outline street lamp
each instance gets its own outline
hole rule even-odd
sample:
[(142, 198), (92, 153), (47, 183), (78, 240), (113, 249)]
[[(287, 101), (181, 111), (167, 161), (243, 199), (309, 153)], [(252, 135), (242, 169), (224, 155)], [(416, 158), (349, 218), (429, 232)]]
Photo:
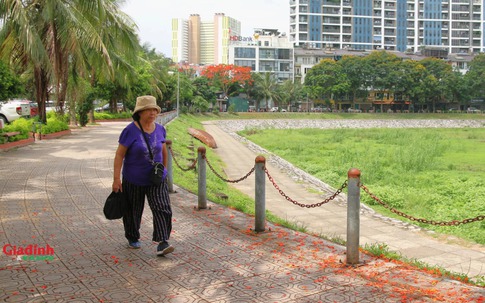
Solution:
[[(176, 106), (177, 108), (177, 115), (175, 116), (179, 117), (179, 109), (180, 91), (180, 72), (177, 68), (177, 96), (176, 94), (177, 102)], [(172, 75), (175, 73), (172, 71), (167, 72), (171, 75)]]
[(180, 72), (181, 71), (177, 70), (177, 119), (179, 116), (179, 107), (180, 91)]

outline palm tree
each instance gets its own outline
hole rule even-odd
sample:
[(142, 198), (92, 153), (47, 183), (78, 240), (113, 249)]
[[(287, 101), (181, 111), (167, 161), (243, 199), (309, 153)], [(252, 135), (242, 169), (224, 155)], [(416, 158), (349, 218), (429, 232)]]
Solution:
[(39, 105), (40, 117), (45, 124), (45, 102), (48, 97), (48, 87), (53, 86), (61, 107), (65, 100), (70, 78), (82, 77), (89, 78), (89, 72), (95, 65), (97, 72), (90, 75), (105, 75), (112, 78), (116, 75), (121, 75), (118, 79), (126, 79), (125, 74), (114, 72), (121, 68), (130, 66), (125, 59), (130, 56), (136, 57), (136, 46), (138, 41), (134, 32), (134, 25), (125, 14), (119, 10), (119, 1), (115, 0), (86, 1), (80, 0), (40, 0), (33, 2), (13, 0), (0, 0), (0, 17), (4, 24), (0, 32), (0, 51), (2, 56), (18, 66), (24, 71), (32, 69), (34, 77), (36, 98)]
[(31, 11), (36, 9), (36, 5), (32, 4), (28, 5), (18, 1), (1, 0), (0, 3), (0, 15), (3, 25), (0, 31), (0, 55), (5, 62), (11, 62), (16, 66), (16, 70), (21, 73), (28, 71), (32, 74), (35, 82), (34, 86), (39, 107), (39, 112), (41, 119), (45, 121), (45, 102), (47, 99), (47, 88), (52, 70), (52, 66), (38, 26), (40, 22), (38, 17), (32, 15)]
[(258, 90), (260, 95), (264, 98), (265, 102), (265, 110), (268, 110), (268, 103), (271, 99), (277, 106), (280, 99), (280, 95), (278, 93), (278, 88), (277, 90), (278, 84), (276, 79), (275, 79), (273, 74), (269, 72), (265, 72), (263, 76), (259, 74), (259, 77), (256, 77), (256, 90)]
[(292, 105), (292, 101), (294, 101), (301, 100), (303, 92), (303, 88), (302, 84), (298, 81), (293, 81), (289, 79), (284, 82), (279, 88), (280, 88), (280, 96), (282, 104), (283, 105), (291, 106), (289, 107), (291, 108), (287, 110), (291, 110)]

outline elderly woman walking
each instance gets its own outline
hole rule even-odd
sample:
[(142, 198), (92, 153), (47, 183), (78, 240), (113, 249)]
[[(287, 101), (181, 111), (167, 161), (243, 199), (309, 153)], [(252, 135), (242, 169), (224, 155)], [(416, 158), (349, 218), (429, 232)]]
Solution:
[(163, 126), (155, 122), (157, 117), (161, 110), (153, 96), (141, 96), (136, 99), (136, 104), (133, 114), (133, 121), (123, 129), (119, 137), (119, 143), (114, 160), (114, 172), (112, 188), (114, 192), (123, 191), (129, 202), (129, 207), (123, 217), (124, 228), (129, 248), (136, 249), (141, 248), (140, 237), (140, 226), (146, 198), (153, 215), (153, 233), (152, 240), (158, 243), (157, 250), (157, 255), (167, 255), (175, 250), (168, 242), (172, 228), (172, 213), (166, 177), (167, 172), (164, 168), (163, 180), (160, 185), (153, 184), (150, 178), (154, 162), (162, 163), (166, 168), (168, 152), (165, 144), (166, 138), (166, 130)]

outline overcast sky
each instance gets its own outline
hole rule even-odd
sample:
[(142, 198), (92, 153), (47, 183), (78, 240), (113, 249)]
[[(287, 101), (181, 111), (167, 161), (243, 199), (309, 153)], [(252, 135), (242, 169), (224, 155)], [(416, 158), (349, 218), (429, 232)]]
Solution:
[(138, 26), (138, 33), (142, 44), (147, 42), (159, 52), (170, 58), (171, 56), (171, 22), (172, 18), (179, 18), (188, 19), (191, 14), (199, 14), (202, 21), (212, 21), (215, 13), (222, 13), (241, 22), (241, 26), (242, 36), (252, 36), (253, 28), (266, 28), (277, 29), (288, 34), (289, 30), (289, 0), (169, 0), (127, 0), (120, 8), (131, 17)]

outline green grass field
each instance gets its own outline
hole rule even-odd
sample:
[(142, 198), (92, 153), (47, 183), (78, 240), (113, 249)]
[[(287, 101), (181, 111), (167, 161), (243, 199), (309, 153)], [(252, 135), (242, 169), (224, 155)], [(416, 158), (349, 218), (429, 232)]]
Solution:
[[(240, 133), (248, 139), (279, 156), (324, 182), (337, 188), (345, 181), (349, 168), (361, 169), (361, 181), (372, 193), (392, 207), (413, 217), (436, 221), (450, 221), (474, 218), (485, 213), (485, 129), (364, 129), (352, 130), (348, 129), (328, 130), (307, 129), (287, 130), (268, 129), (256, 131), (252, 130)], [(455, 235), (485, 245), (485, 222), (481, 221), (458, 226), (439, 226), (424, 224), (419, 225), (443, 233)], [(362, 191), (361, 198), (363, 203), (388, 216), (397, 217)], [(291, 138), (291, 140), (282, 140), (282, 138)]]
[[(361, 170), (361, 181), (374, 194), (392, 207), (413, 217), (436, 221), (461, 220), (485, 215), (485, 129), (466, 129), (344, 129), (322, 130), (315, 129), (281, 130), (274, 129), (258, 130), (253, 129), (240, 133), (250, 140), (288, 161), (324, 182), (338, 188), (345, 180), (349, 169), (353, 167)], [(484, 119), (485, 115), (449, 114), (407, 114), (395, 115), (379, 114), (375, 115), (363, 114), (316, 114), (256, 113), (254, 114), (222, 115), (184, 115), (167, 126), (169, 136), (174, 142), (174, 151), (178, 151), (180, 157), (189, 158), (189, 146), (194, 144), (193, 140), (187, 133), (187, 127), (202, 128), (200, 121), (219, 119), (252, 119), (289, 118), (302, 119), (307, 116), (315, 119), (326, 118), (339, 119), (368, 119), (370, 115), (375, 119), (384, 117), (398, 119), (402, 117), (419, 119)], [(485, 220), (457, 226), (444, 226), (413, 223), (438, 232), (455, 236), (485, 245)], [(232, 206), (240, 210), (251, 213), (254, 209), (254, 200), (240, 193), (231, 192)], [(175, 183), (189, 189), (196, 190), (196, 173), (176, 171)], [(208, 173), (208, 192), (230, 192), (233, 188)], [(374, 201), (368, 194), (361, 193), (362, 202), (387, 216), (405, 219), (394, 214)], [(209, 149), (207, 156), (222, 171), (223, 165)], [(223, 203), (215, 197), (208, 196), (211, 200)], [(292, 140), (281, 140), (290, 136)], [(201, 144), (196, 142), (196, 148)]]

